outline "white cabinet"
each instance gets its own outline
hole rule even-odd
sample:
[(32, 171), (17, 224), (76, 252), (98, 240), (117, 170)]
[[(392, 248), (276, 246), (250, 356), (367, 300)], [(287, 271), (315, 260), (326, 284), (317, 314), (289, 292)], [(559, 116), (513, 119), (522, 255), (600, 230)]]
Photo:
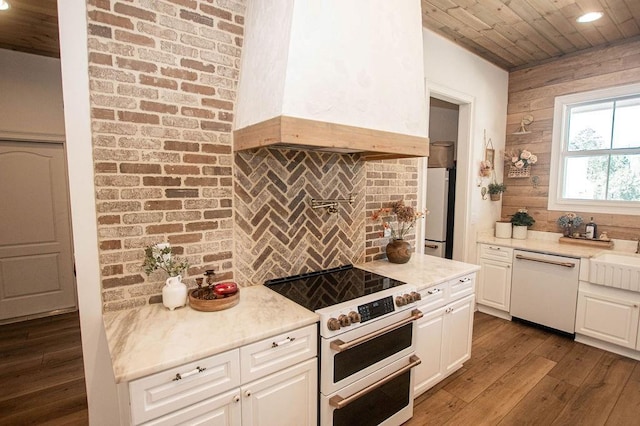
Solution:
[(414, 369), (414, 391), (416, 397), (430, 388), (461, 367), (463, 362), (470, 358), (471, 350), (474, 303), (474, 294), (475, 274), (435, 286), (420, 292), (422, 299), (417, 306), (424, 314), (423, 318), (417, 321), (416, 328), (417, 337), (416, 348), (416, 354), (423, 362)]
[(230, 351), (212, 356), (129, 382), (129, 390), (131, 409), (131, 417), (133, 424), (139, 424), (183, 408), (226, 391), (240, 386), (240, 368), (238, 348)]
[(581, 283), (578, 299), (576, 322), (576, 333), (631, 349), (640, 349), (638, 338), (638, 332), (640, 313), (640, 294), (621, 290)]
[(131, 381), (128, 385), (131, 424), (168, 425), (187, 424), (232, 425), (281, 424), (314, 425), (317, 421), (317, 325), (308, 326), (184, 365)]
[(222, 426), (237, 425), (241, 424), (241, 407), (239, 393), (237, 388), (230, 391), (205, 400), (146, 423), (144, 425), (163, 426), (205, 424), (209, 426)]
[(426, 314), (416, 323), (417, 331), (416, 354), (422, 360), (421, 364), (414, 368), (415, 397), (416, 397), (440, 381), (444, 378), (443, 364), (443, 345), (445, 333), (445, 306), (432, 312)]
[(511, 289), (512, 261), (513, 250), (509, 248), (483, 244), (480, 245), (479, 264), (481, 267), (478, 277), (478, 285), (476, 293), (479, 310), (483, 312), (482, 305), (491, 308), (507, 313), (510, 308)]
[(242, 387), (242, 426), (257, 425), (315, 425), (317, 421), (317, 399), (318, 395), (317, 378), (317, 359), (314, 358), (290, 368), (255, 381)]
[(445, 375), (448, 375), (461, 367), (464, 362), (470, 359), (471, 351), (473, 323), (474, 301), (474, 296), (472, 295), (464, 298), (447, 306), (445, 310), (445, 338), (443, 346), (443, 358)]

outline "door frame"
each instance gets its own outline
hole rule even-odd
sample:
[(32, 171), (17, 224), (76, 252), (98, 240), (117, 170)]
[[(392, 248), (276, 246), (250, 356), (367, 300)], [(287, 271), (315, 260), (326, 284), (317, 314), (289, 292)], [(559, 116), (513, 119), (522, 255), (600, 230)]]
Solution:
[[(457, 90), (426, 80), (426, 97), (430, 107), (430, 97), (439, 99), (459, 106), (458, 125), (458, 140), (456, 146), (456, 206), (454, 218), (455, 224), (453, 245), (453, 260), (473, 262), (469, 258), (469, 241), (465, 238), (470, 222), (471, 217), (469, 207), (471, 203), (473, 180), (472, 165), (473, 151), (471, 141), (472, 137), (475, 97)], [(418, 208), (422, 210), (426, 209), (427, 158), (421, 158), (418, 162)], [(422, 221), (417, 221), (416, 250), (419, 254), (424, 254), (425, 227)], [(429, 106), (426, 113), (429, 114)]]

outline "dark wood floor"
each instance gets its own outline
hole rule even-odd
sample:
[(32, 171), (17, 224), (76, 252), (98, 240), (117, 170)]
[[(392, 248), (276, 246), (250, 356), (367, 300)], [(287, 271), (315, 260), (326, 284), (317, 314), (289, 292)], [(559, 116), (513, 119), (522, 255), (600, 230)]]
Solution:
[(475, 316), (472, 357), (460, 370), (416, 399), (413, 419), (404, 426), (441, 425), (640, 425), (640, 363), (633, 360), (575, 342), (567, 338), (521, 324), (503, 320), (477, 312)]
[[(480, 313), (475, 313), (472, 357), (463, 368), (421, 396), (416, 401), (414, 418), (405, 426), (442, 425), (640, 425), (640, 363), (525, 325), (506, 321)], [(0, 326), (0, 425), (87, 425), (88, 421), (78, 315), (73, 313), (15, 324)]]
[(88, 416), (78, 313), (70, 313), (61, 315), (0, 326), (0, 425), (88, 425)]

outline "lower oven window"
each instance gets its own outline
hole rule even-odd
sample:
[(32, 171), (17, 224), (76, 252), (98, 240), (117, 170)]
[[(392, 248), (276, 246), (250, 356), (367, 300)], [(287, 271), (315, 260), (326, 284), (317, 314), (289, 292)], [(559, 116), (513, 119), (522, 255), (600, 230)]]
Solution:
[(333, 426), (340, 426), (345, 425), (372, 426), (377, 425), (390, 417), (400, 411), (410, 403), (411, 370), (405, 373), (356, 400), (345, 407), (333, 410)]
[(334, 359), (334, 377), (333, 382), (336, 383), (345, 378), (393, 355), (411, 346), (412, 342), (413, 323), (410, 323), (345, 351), (335, 354)]

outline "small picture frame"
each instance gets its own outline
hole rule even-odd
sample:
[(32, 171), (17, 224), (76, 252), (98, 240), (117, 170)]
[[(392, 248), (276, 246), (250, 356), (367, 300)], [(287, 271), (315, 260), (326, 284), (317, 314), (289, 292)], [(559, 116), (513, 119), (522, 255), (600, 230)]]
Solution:
[(493, 170), (494, 170), (495, 150), (490, 148), (486, 148), (485, 151), (485, 161), (489, 162), (492, 171)]

